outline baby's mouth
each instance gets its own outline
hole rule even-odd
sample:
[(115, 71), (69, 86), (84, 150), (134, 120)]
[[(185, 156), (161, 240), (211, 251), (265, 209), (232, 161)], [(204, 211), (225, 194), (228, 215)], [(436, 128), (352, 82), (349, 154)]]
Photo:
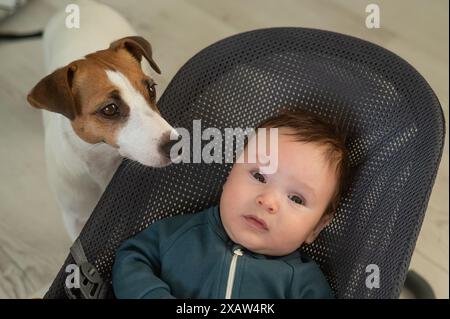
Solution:
[(267, 225), (265, 221), (259, 218), (254, 215), (245, 215), (243, 216), (247, 224), (256, 229), (262, 231), (267, 231), (269, 230)]

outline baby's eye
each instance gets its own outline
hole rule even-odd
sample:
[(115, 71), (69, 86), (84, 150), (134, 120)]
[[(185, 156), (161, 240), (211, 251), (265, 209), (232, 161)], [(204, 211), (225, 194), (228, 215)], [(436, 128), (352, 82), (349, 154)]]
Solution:
[(296, 195), (289, 195), (288, 198), (295, 203), (300, 205), (304, 205), (304, 200), (300, 197)]
[(260, 174), (262, 173), (256, 172), (252, 172), (252, 176), (257, 180), (262, 183), (266, 183), (266, 181), (264, 175)]

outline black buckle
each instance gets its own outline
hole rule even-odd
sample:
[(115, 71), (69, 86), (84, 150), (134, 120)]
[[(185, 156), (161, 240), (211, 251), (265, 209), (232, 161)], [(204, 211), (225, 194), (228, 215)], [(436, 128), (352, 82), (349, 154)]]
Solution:
[(69, 299), (102, 299), (106, 298), (109, 288), (109, 284), (103, 280), (98, 271), (92, 264), (88, 262), (79, 239), (77, 239), (71, 248), (71, 253), (76, 263), (79, 267), (79, 288), (68, 288), (66, 284), (64, 284), (65, 292)]

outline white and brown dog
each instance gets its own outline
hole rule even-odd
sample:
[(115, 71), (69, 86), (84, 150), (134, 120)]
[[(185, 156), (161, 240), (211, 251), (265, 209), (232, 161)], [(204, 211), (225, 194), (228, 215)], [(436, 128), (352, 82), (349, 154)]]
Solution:
[(79, 1), (81, 28), (67, 28), (65, 24), (67, 14), (63, 11), (55, 15), (48, 24), (44, 32), (44, 51), (47, 75), (30, 92), (27, 99), (32, 106), (43, 110), (47, 167), (49, 181), (63, 215), (65, 224), (71, 238), (76, 239), (124, 156), (148, 166), (161, 167), (170, 164), (169, 152), (173, 141), (169, 138), (177, 135), (176, 131), (162, 118), (156, 106), (155, 84), (149, 73), (150, 67), (159, 74), (159, 68), (153, 59), (151, 46), (146, 40), (138, 36), (126, 20), (108, 6), (89, 1)]

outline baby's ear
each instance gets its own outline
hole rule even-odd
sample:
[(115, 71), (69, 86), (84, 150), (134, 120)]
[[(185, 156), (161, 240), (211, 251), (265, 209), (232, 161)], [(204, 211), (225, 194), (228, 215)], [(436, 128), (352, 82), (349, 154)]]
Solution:
[(314, 229), (304, 242), (307, 244), (311, 244), (318, 236), (323, 229), (324, 228), (332, 222), (333, 216), (332, 214), (324, 214), (319, 221)]

